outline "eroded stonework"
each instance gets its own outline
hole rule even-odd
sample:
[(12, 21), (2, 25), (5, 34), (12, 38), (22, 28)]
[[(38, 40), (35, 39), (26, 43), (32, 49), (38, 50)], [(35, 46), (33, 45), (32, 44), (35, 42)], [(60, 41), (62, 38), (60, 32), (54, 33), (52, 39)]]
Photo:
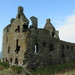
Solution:
[(12, 18), (11, 20), (11, 24), (7, 25), (4, 29), (3, 34), (3, 39), (2, 56), (2, 61), (5, 62), (9, 62), (11, 66), (12, 65), (18, 65), (23, 66), (27, 64), (28, 69), (29, 68), (33, 68), (33, 69), (49, 65), (53, 65), (62, 63), (67, 62), (71, 62), (69, 61), (75, 60), (75, 44), (63, 41), (59, 39), (59, 33), (54, 27), (50, 21), (52, 20), (48, 19), (47, 18), (46, 23), (43, 29), (39, 28), (38, 27), (38, 20), (37, 18), (33, 16), (30, 18), (32, 22), (32, 25), (29, 26), (29, 21), (26, 17), (23, 12), (23, 7), (21, 6), (19, 7), (18, 8), (18, 13), (16, 17), (17, 18)]

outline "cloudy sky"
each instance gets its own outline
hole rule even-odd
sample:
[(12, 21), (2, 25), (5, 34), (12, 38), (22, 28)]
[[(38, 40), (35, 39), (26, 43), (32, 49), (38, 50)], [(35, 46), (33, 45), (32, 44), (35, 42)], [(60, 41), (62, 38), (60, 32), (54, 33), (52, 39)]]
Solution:
[[(33, 16), (37, 17), (38, 19), (38, 26), (39, 28), (43, 28), (46, 22), (46, 19), (49, 18), (51, 19), (51, 22), (56, 29), (59, 30), (59, 35), (61, 40), (63, 40), (71, 42), (73, 42), (74, 44), (75, 40), (75, 0), (0, 0), (0, 52), (2, 49), (2, 42), (3, 28), (7, 26), (9, 23), (10, 25), (10, 20), (11, 18), (15, 18), (17, 13), (17, 10), (18, 6), (23, 6), (24, 8), (24, 12), (27, 18), (30, 20), (30, 17)], [(29, 26), (31, 24), (31, 20), (30, 22)]]

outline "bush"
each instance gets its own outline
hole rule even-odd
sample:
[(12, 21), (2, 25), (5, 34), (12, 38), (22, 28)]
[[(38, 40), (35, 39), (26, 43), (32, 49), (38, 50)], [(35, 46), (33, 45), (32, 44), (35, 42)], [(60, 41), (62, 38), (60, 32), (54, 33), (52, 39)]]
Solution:
[(0, 71), (4, 70), (5, 69), (4, 66), (0, 65)]
[(6, 69), (10, 68), (9, 67), (9, 63), (5, 62), (0, 62), (0, 66), (2, 66)]
[(18, 73), (21, 73), (23, 69), (21, 66), (14, 66), (14, 65), (10, 67), (11, 69), (12, 70)]

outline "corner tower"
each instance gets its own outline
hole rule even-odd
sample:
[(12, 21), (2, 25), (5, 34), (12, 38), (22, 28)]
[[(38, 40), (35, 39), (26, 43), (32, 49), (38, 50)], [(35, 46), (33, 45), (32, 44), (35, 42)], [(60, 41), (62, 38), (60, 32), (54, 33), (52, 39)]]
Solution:
[(27, 37), (29, 33), (28, 32), (28, 27), (29, 21), (26, 17), (23, 12), (23, 7), (21, 6), (18, 7), (18, 12), (16, 18), (12, 19), (11, 20), (11, 24), (10, 24), (4, 28), (3, 37), (3, 43), (2, 54), (3, 52), (2, 57), (2, 61), (7, 62), (8, 62), (13, 65), (23, 65), (24, 55), (25, 51), (26, 53), (27, 45)]

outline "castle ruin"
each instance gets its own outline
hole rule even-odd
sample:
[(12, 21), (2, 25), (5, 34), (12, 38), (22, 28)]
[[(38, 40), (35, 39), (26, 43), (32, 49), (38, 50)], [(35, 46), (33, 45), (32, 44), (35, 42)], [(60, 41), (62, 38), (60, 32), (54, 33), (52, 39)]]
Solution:
[(32, 25), (29, 26), (29, 21), (26, 17), (23, 12), (23, 8), (24, 7), (20, 6), (18, 8), (18, 13), (16, 17), (11, 19), (11, 23), (4, 28), (3, 35), (3, 39), (2, 56), (2, 62), (9, 62), (10, 65), (18, 65), (22, 66), (28, 63), (28, 67), (31, 68), (44, 67), (42, 66), (53, 65), (58, 64), (66, 62), (71, 62), (69, 61), (75, 60), (75, 44), (73, 43), (71, 43), (60, 40), (59, 36), (59, 32), (56, 30), (52, 24), (50, 19), (48, 19), (47, 18), (46, 23), (43, 29), (39, 28), (38, 27), (38, 19), (35, 17), (33, 16), (29, 19), (32, 21)]

